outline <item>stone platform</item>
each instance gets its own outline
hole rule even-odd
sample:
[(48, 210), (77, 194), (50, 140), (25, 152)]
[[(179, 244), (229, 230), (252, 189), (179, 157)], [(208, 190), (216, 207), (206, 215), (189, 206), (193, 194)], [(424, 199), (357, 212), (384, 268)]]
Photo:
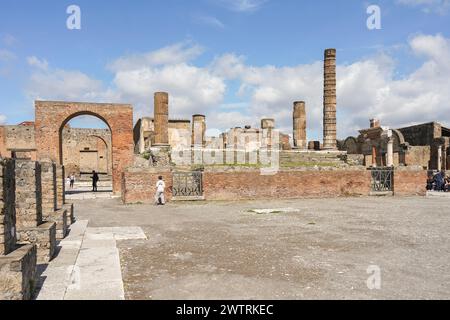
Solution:
[(36, 227), (24, 228), (17, 230), (17, 243), (21, 245), (36, 244), (37, 250), (37, 263), (48, 263), (53, 257), (56, 251), (56, 224), (53, 222), (46, 222)]

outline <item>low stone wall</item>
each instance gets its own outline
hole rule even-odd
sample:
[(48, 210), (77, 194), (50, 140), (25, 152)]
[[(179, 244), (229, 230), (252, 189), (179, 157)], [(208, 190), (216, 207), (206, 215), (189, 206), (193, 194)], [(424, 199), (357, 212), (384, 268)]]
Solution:
[(155, 199), (156, 185), (159, 176), (163, 176), (166, 186), (167, 193), (165, 193), (167, 201), (171, 200), (172, 177), (172, 172), (168, 169), (159, 170), (156, 168), (146, 168), (144, 169), (140, 168), (138, 169), (129, 169), (122, 173), (122, 200), (124, 204), (135, 203), (154, 203)]
[[(203, 173), (203, 195), (205, 200), (236, 200), (269, 199), (322, 198), (353, 196), (368, 196), (371, 191), (371, 172), (362, 167), (336, 168), (325, 168), (283, 169), (274, 175), (262, 175), (260, 170), (249, 168), (229, 168), (207, 168)], [(171, 200), (172, 174), (168, 168), (161, 172), (156, 169), (133, 168), (123, 173), (122, 186), (122, 200), (124, 204), (139, 203), (154, 203), (155, 187), (158, 176), (162, 174), (167, 186), (166, 199)], [(425, 195), (427, 171), (419, 168), (399, 168), (394, 171), (394, 194), (400, 196)]]
[(397, 168), (394, 173), (394, 195), (399, 196), (409, 196), (418, 195), (422, 196), (426, 195), (427, 170), (423, 170), (416, 168), (408, 169), (410, 168)]
[(366, 170), (361, 169), (357, 170), (331, 170), (327, 171), (317, 170), (297, 170), (281, 171), (274, 175), (261, 175), (260, 170), (254, 170), (229, 172), (205, 171), (203, 178), (203, 185), (204, 195), (207, 200), (236, 200), (259, 199), (282, 199), (314, 197), (367, 196), (370, 191), (370, 173)]

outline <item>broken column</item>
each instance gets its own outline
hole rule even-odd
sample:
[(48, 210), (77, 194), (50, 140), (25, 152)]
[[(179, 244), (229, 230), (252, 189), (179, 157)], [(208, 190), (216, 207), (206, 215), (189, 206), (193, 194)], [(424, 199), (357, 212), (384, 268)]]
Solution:
[(10, 159), (6, 160), (0, 160), (0, 300), (29, 300), (33, 297), (34, 285), (36, 282), (36, 245), (26, 245), (20, 247), (16, 245), (16, 225), (15, 202), (15, 162)]
[(304, 101), (300, 101), (298, 102), (294, 102), (293, 121), (293, 131), (294, 147), (303, 150), (307, 149), (306, 128), (306, 107)]
[(193, 115), (192, 126), (192, 146), (200, 147), (204, 147), (206, 142), (205, 133), (206, 135), (206, 119), (205, 115)]
[(169, 115), (169, 98), (168, 93), (164, 92), (157, 92), (154, 96), (154, 116), (155, 138), (155, 146), (167, 146), (169, 143), (168, 127)]
[(18, 244), (36, 244), (37, 248), (37, 256), (38, 263), (47, 263), (53, 258), (56, 248), (56, 224), (53, 222), (43, 222), (42, 205), (41, 172), (41, 167), (38, 162), (25, 160), (17, 160), (15, 169), (16, 181), (16, 188), (15, 192), (16, 200), (15, 202), (16, 214), (17, 238)]
[(261, 120), (262, 138), (262, 147), (265, 148), (271, 149), (273, 144), (273, 132), (275, 129), (275, 120), (270, 118), (266, 118)]
[(58, 196), (57, 167), (55, 163), (51, 162), (41, 162), (41, 175), (42, 197), (42, 208), (43, 220), (57, 223), (56, 224), (56, 235), (58, 240), (64, 239), (68, 229), (67, 209), (63, 208), (62, 206), (58, 208), (58, 202), (57, 200)]
[(323, 123), (323, 149), (328, 150), (337, 150), (336, 129), (336, 60), (336, 49), (326, 49), (324, 57), (324, 100)]

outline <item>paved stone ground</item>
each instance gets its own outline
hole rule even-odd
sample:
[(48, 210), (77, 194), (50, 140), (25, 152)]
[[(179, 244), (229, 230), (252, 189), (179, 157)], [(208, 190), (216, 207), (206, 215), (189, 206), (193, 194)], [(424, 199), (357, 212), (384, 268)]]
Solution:
[[(450, 299), (450, 244), (449, 239), (450, 217), (450, 198), (378, 198), (374, 197), (309, 200), (226, 202), (171, 203), (164, 207), (142, 205), (122, 206), (117, 199), (101, 199), (76, 202), (77, 219), (89, 221), (89, 228), (106, 227), (141, 227), (148, 239), (116, 241), (119, 252), (126, 299), (400, 299)], [(367, 283), (369, 265), (378, 265), (381, 270), (381, 290), (368, 290)], [(272, 213), (257, 214), (249, 211), (253, 209), (275, 209)]]

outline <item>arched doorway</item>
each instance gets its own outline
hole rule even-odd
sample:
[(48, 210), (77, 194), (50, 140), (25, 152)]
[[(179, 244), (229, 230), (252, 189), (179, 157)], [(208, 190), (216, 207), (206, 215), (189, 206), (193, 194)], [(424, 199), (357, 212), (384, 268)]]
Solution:
[(111, 175), (112, 171), (112, 154), (111, 150), (112, 138), (110, 129), (103, 121), (92, 116), (79, 116), (71, 120), (61, 128), (60, 139), (61, 150), (60, 159), (61, 163), (65, 166), (66, 172), (76, 173), (77, 175), (90, 173), (94, 170), (105, 175)]
[(107, 126), (111, 133), (111, 162), (113, 186), (113, 190), (115, 194), (121, 194), (121, 176), (124, 169), (133, 164), (133, 110), (130, 105), (116, 104), (84, 103), (45, 101), (36, 101), (35, 106), (36, 117), (35, 118), (35, 129), (37, 156), (38, 160), (51, 160), (63, 164), (61, 135), (64, 127), (73, 119), (77, 117), (86, 115), (93, 116), (103, 121)]

